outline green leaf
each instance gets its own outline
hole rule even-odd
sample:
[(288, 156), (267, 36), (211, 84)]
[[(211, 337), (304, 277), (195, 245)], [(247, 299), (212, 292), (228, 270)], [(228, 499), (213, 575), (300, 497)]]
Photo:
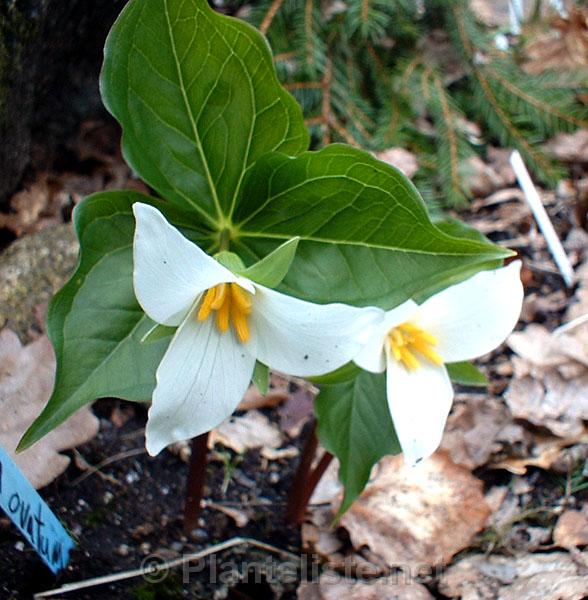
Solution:
[(268, 393), (269, 387), (269, 368), (265, 365), (256, 360), (254, 371), (252, 377), (252, 381), (257, 388), (260, 393), (264, 395)]
[(275, 152), (258, 161), (247, 180), (236, 214), (236, 230), (232, 240), (235, 250), (248, 263), (254, 262), (294, 235), (301, 237), (298, 250), (281, 288), (285, 292), (316, 302), (342, 301), (357, 305), (374, 305), (389, 309), (410, 298), (421, 300), (440, 288), (485, 268), (495, 267), (512, 253), (488, 242), (453, 237), (444, 233), (431, 222), (422, 199), (410, 181), (397, 170), (375, 159), (367, 153), (342, 145), (333, 145), (317, 152), (307, 152), (294, 159)]
[(153, 204), (195, 241), (205, 244), (210, 241), (205, 231), (197, 231), (181, 212), (140, 193), (128, 191), (97, 193), (87, 198), (74, 210), (74, 224), (82, 249), (76, 273), (52, 300), (48, 314), (48, 333), (55, 349), (57, 364), (55, 387), (47, 406), (25, 434), (18, 446), (21, 450), (31, 445), (57, 426), (82, 406), (101, 397), (115, 397), (138, 401), (150, 400), (155, 383), (155, 371), (169, 343), (169, 337), (148, 343), (140, 343), (154, 324), (142, 311), (135, 298), (132, 282), (132, 246), (135, 224), (131, 206), (138, 201)]
[(476, 366), (469, 362), (465, 361), (463, 362), (453, 363), (449, 363), (445, 365), (452, 381), (456, 383), (468, 386), (484, 387), (488, 385), (488, 380), (485, 374), (480, 371)]
[(487, 237), (473, 227), (459, 220), (449, 217), (445, 217), (441, 219), (434, 219), (433, 222), (436, 227), (448, 235), (456, 238), (469, 239), (486, 243), (490, 243)]
[(389, 411), (386, 393), (386, 375), (369, 373), (364, 371), (353, 380), (342, 384), (322, 387), (315, 401), (315, 411), (318, 422), (317, 434), (324, 447), (340, 460), (339, 478), (345, 487), (345, 492), (338, 516), (344, 513), (363, 490), (369, 478), (373, 465), (384, 456), (401, 452), (399, 444)]
[(203, 219), (219, 231), (230, 222), (244, 176), (258, 158), (268, 152), (277, 150), (294, 155), (308, 148), (309, 140), (300, 108), (295, 101), (279, 84), (267, 42), (257, 30), (243, 22), (214, 12), (205, 0), (131, 0), (120, 14), (107, 39), (104, 65), (101, 77), (101, 91), (105, 105), (123, 127), (123, 149), (126, 160), (137, 173), (166, 199), (185, 209), (198, 212)]
[(165, 326), (160, 324), (156, 324), (140, 339), (141, 343), (147, 343), (170, 337), (174, 334), (177, 328), (173, 327)]
[(258, 262), (241, 272), (241, 275), (255, 282), (270, 288), (277, 287), (282, 281), (286, 275), (290, 267), (295, 256), (299, 241), (298, 236), (284, 243)]
[(331, 385), (348, 382), (356, 378), (362, 370), (354, 362), (350, 362), (336, 370), (324, 375), (306, 378), (313, 383), (319, 385)]
[(214, 258), (221, 264), (228, 269), (233, 272), (239, 272), (245, 269), (243, 262), (239, 256), (231, 252), (227, 251), (222, 251), (214, 255)]

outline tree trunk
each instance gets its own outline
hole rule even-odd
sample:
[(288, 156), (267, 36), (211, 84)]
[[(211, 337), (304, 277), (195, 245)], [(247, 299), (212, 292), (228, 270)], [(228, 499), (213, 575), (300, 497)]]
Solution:
[(102, 111), (98, 89), (98, 76), (102, 58), (102, 50), (107, 33), (117, 15), (125, 4), (124, 0), (0, 0), (0, 207), (18, 186), (33, 155), (41, 160), (51, 155), (82, 119)]

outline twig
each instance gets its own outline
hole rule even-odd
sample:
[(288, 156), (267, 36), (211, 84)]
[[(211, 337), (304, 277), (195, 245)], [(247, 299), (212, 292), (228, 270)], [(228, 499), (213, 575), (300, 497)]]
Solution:
[(521, 156), (519, 152), (516, 150), (511, 154), (510, 161), (520, 186), (525, 194), (525, 197), (534, 215), (540, 229), (544, 236), (550, 251), (565, 283), (567, 287), (571, 287), (574, 282), (574, 273), (573, 268), (541, 200), (537, 190), (532, 181)]
[[(102, 477), (101, 469), (106, 466), (125, 459), (145, 453), (145, 447), (141, 447), (139, 448), (134, 448), (114, 455), (98, 463), (98, 465), (92, 466), (84, 473), (74, 480), (71, 484), (73, 486), (79, 485), (83, 481), (90, 476), (96, 473), (100, 474)], [(115, 480), (117, 484), (121, 483)], [(110, 480), (111, 477), (107, 476)]]
[(233, 547), (244, 544), (274, 553), (291, 560), (299, 561), (300, 557), (270, 544), (246, 537), (235, 537), (198, 552), (184, 555), (179, 558), (154, 564), (146, 564), (140, 568), (90, 579), (74, 583), (66, 584), (59, 588), (39, 593), (34, 595), (34, 600), (69, 593), (80, 590), (134, 578), (147, 575), (152, 576), (159, 573), (166, 573), (171, 569), (185, 564), (189, 562), (202, 559), (215, 553), (224, 551)]

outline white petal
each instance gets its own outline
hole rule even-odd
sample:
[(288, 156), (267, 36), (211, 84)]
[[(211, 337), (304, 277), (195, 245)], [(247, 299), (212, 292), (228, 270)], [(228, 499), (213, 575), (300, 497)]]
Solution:
[(386, 369), (386, 363), (385, 344), (388, 334), (392, 328), (404, 322), (409, 319), (416, 313), (418, 306), (414, 301), (408, 300), (397, 307), (383, 314), (383, 318), (375, 323), (371, 328), (367, 343), (355, 357), (354, 362), (362, 368), (368, 371), (377, 373), (382, 372)]
[(320, 305), (298, 299), (261, 286), (256, 286), (257, 292), (255, 297), (251, 319), (257, 334), (257, 358), (271, 368), (297, 376), (310, 376), (324, 374), (334, 370), (352, 360), (367, 341), (373, 323), (382, 319), (382, 310), (375, 308), (359, 308), (341, 304)]
[(133, 207), (136, 223), (133, 251), (134, 255), (134, 266), (133, 277), (135, 293), (140, 305), (150, 318), (159, 323), (170, 326), (179, 326), (194, 303), (197, 296), (205, 290), (222, 282), (236, 281), (235, 275), (183, 236), (176, 228), (169, 224), (163, 215), (154, 207), (141, 203), (135, 203)]
[(410, 372), (390, 355), (387, 360), (387, 394), (390, 411), (406, 463), (411, 466), (428, 457), (438, 448), (452, 403), (454, 392), (448, 375), (444, 366), (439, 366), (423, 361), (418, 369)]
[(464, 282), (452, 286), (430, 298), (419, 307), (418, 320), (421, 327), (437, 338), (439, 343), (435, 349), (445, 362), (454, 362), (468, 360), (482, 355), (496, 348), (510, 333), (518, 321), (523, 301), (523, 288), (520, 278), (521, 261), (517, 261), (497, 270), (480, 272)]
[(232, 330), (221, 334), (212, 317), (200, 323), (193, 310), (179, 328), (159, 366), (156, 375), (157, 384), (153, 394), (153, 400), (146, 429), (147, 447), (149, 454), (156, 455), (166, 446), (174, 442), (194, 437), (214, 428), (233, 412), (245, 393), (253, 372), (255, 361), (255, 341), (253, 337), (247, 344), (238, 343)]

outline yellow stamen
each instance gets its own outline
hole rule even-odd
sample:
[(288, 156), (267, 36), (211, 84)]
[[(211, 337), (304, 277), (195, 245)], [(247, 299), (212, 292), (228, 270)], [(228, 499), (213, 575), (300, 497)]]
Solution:
[(216, 295), (216, 288), (210, 288), (206, 293), (203, 301), (198, 312), (198, 320), (203, 321), (207, 319), (211, 312), (213, 303)]
[(252, 299), (249, 293), (234, 283), (223, 283), (207, 290), (197, 314), (198, 321), (205, 321), (215, 310), (215, 320), (217, 328), (223, 333), (227, 332), (231, 323), (238, 339), (242, 344), (250, 339), (250, 332), (247, 319), (252, 310)]
[(231, 311), (231, 320), (236, 333), (239, 340), (243, 343), (247, 342), (250, 336), (250, 333), (246, 316), (244, 312), (237, 310), (233, 310), (236, 308), (234, 304)]
[(216, 324), (218, 329), (223, 333), (227, 331), (229, 327), (230, 307), (230, 301), (226, 301), (219, 307), (216, 313)]
[(432, 348), (439, 343), (436, 338), (413, 323), (406, 322), (392, 329), (389, 333), (389, 346), (395, 359), (403, 364), (408, 371), (416, 370), (420, 365), (419, 359), (414, 353), (436, 365), (443, 365), (443, 360), (436, 351)]
[(215, 287), (216, 292), (214, 301), (210, 307), (215, 310), (220, 310), (223, 306), (225, 304), (225, 300), (227, 295), (227, 283), (221, 283)]
[(409, 350), (407, 346), (403, 346), (399, 348), (401, 357), (401, 362), (405, 365), (407, 369), (412, 370), (416, 370), (420, 365), (419, 361), (410, 350)]
[(252, 306), (252, 300), (249, 294), (239, 286), (235, 284), (230, 284), (231, 290), (231, 297), (233, 302), (235, 306), (240, 312), (246, 315), (250, 314)]

